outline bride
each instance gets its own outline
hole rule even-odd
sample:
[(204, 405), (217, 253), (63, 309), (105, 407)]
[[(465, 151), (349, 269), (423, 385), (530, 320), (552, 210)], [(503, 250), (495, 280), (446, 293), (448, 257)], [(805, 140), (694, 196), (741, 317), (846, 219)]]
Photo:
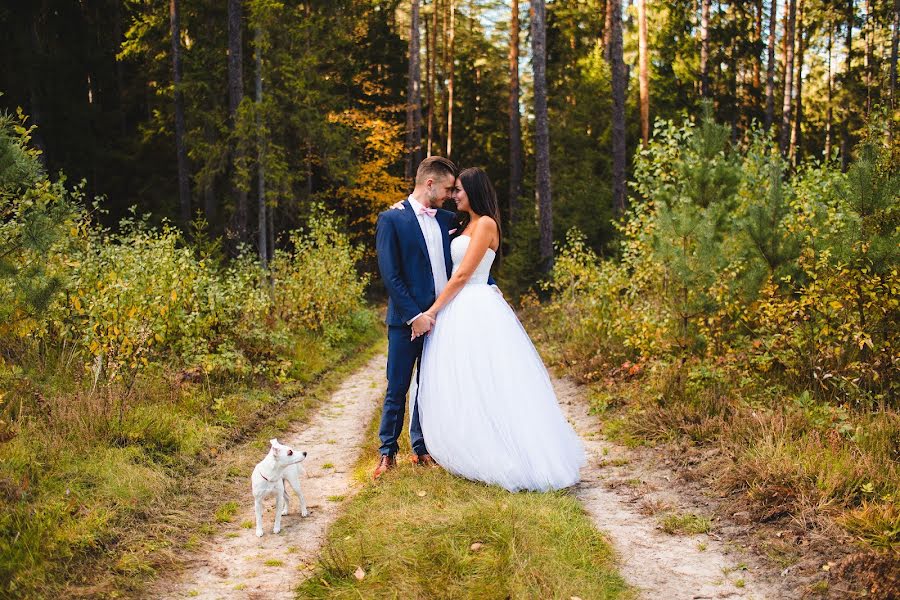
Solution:
[(485, 172), (472, 167), (461, 172), (457, 181), (457, 205), (461, 219), (461, 234), (452, 240), (450, 251), (454, 268), (449, 282), (426, 313), (437, 321), (425, 341), (420, 371), (417, 402), (423, 436), (432, 457), (445, 469), (462, 477), (499, 485), (511, 491), (560, 489), (579, 482), (579, 470), (585, 463), (584, 446), (561, 412), (547, 372), (530, 339), (509, 305), (488, 284), (489, 272), (500, 244), (501, 232), (496, 192)]

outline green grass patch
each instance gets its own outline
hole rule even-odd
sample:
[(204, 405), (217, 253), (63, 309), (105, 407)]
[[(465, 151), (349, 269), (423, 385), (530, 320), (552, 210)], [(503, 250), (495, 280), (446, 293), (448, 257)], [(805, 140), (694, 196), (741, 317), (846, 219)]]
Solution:
[(377, 417), (370, 425), (367, 445), (353, 474), (365, 487), (347, 503), (342, 516), (333, 524), (314, 571), (296, 592), (299, 598), (474, 598), (485, 599), (526, 598), (631, 598), (634, 594), (617, 574), (610, 545), (595, 528), (576, 499), (564, 491), (549, 493), (515, 493), (455, 477), (440, 469), (417, 468), (403, 459), (410, 453), (407, 436), (402, 437), (399, 466), (383, 476), (376, 485), (370, 479), (377, 457)]
[[(566, 493), (509, 493), (502, 489), (462, 480), (436, 468), (427, 470), (404, 465), (376, 485), (368, 485), (350, 504), (331, 530), (317, 572), (298, 590), (301, 597), (309, 598), (402, 597), (439, 598), (548, 598), (552, 597), (629, 598), (628, 589), (615, 572), (610, 546), (594, 528), (577, 501)], [(359, 566), (367, 573), (361, 581), (354, 574)]]
[(672, 534), (694, 535), (709, 532), (711, 527), (711, 522), (709, 518), (704, 517), (693, 514), (686, 514), (670, 513), (660, 519), (660, 528), (667, 533)]

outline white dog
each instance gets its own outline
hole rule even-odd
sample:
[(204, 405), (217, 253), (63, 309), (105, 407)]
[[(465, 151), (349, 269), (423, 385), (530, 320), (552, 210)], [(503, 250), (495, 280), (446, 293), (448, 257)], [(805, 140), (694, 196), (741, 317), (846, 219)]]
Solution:
[(285, 481), (289, 483), (299, 498), (302, 517), (306, 517), (308, 512), (304, 496), (301, 490), (299, 478), (301, 472), (305, 473), (299, 463), (306, 458), (307, 452), (296, 452), (290, 447), (279, 443), (277, 439), (270, 439), (271, 448), (266, 457), (255, 466), (251, 479), (255, 505), (256, 525), (256, 536), (263, 537), (263, 528), (262, 523), (264, 498), (272, 493), (276, 493), (276, 507), (273, 533), (278, 534), (281, 529), (281, 518), (283, 514), (287, 514), (289, 504)]

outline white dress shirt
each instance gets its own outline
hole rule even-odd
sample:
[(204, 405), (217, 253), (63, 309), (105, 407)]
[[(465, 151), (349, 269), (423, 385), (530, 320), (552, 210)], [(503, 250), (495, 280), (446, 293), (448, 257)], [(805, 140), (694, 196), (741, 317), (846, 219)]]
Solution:
[[(435, 218), (419, 212), (425, 207), (410, 194), (408, 200), (415, 213), (425, 241), (432, 270), (436, 298), (441, 293), (448, 282), (443, 244), (443, 237), (440, 227)], [(409, 325), (419, 317), (421, 313), (408, 322)]]

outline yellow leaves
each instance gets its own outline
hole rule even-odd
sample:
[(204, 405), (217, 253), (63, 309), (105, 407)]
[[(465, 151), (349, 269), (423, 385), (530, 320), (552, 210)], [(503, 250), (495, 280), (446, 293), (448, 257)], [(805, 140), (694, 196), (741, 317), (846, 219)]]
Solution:
[(72, 298), (72, 303), (74, 307), (77, 311), (81, 311), (82, 307), (80, 299), (77, 295)]
[(177, 300), (178, 296), (177, 292), (173, 289), (171, 292), (170, 297), (171, 301), (174, 302)]

